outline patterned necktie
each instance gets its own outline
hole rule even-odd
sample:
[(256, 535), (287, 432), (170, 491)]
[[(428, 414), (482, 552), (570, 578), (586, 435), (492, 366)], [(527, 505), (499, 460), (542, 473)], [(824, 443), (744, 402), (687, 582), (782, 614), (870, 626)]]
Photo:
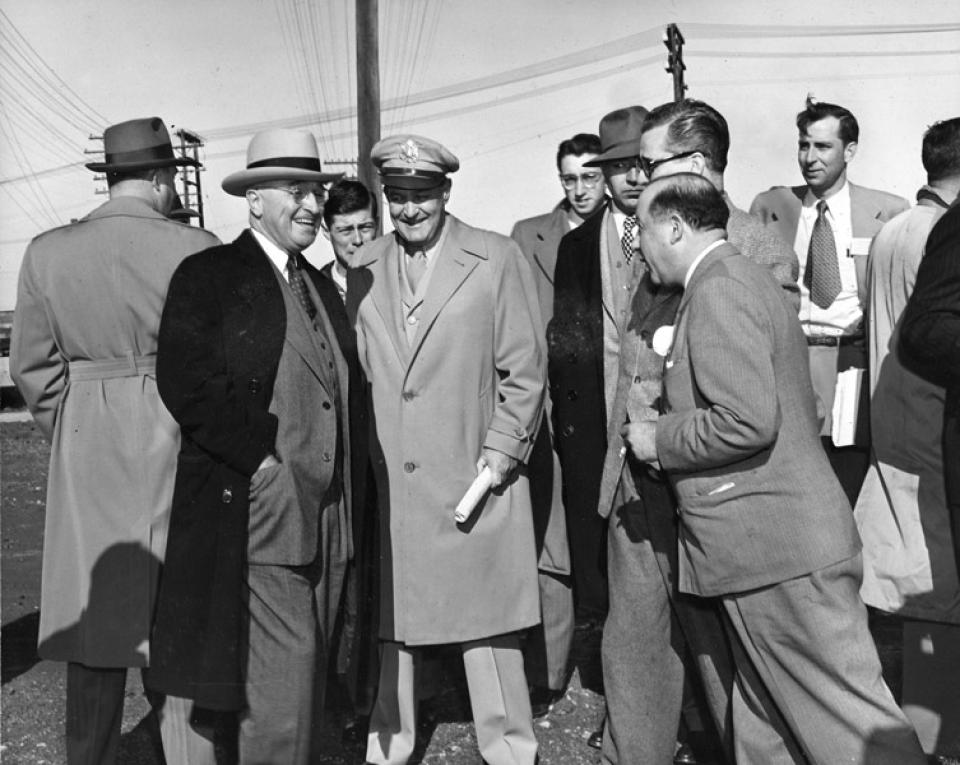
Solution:
[(820, 308), (826, 309), (833, 303), (839, 294), (842, 286), (835, 242), (832, 228), (826, 216), (828, 208), (825, 200), (820, 200), (817, 205), (818, 213), (812, 232), (808, 252), (807, 263), (804, 275), (804, 286), (808, 288), (811, 301)]
[(421, 250), (409, 253), (406, 264), (407, 278), (412, 292), (416, 293), (420, 282), (427, 268), (427, 262), (426, 253)]
[(288, 282), (297, 299), (312, 321), (316, 315), (317, 310), (310, 296), (303, 278), (299, 264), (298, 259), (296, 255), (289, 255), (288, 259), (287, 268)]
[(635, 230), (638, 226), (636, 215), (629, 215), (624, 219), (623, 234), (621, 240), (622, 251), (627, 263), (630, 264), (634, 254), (634, 250)]

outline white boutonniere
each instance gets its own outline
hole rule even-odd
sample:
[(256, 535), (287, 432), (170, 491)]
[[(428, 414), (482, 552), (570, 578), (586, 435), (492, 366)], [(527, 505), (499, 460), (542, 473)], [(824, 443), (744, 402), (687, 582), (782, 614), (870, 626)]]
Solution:
[(652, 349), (660, 356), (665, 357), (669, 354), (673, 346), (675, 327), (674, 325), (665, 325), (658, 328), (654, 333), (652, 340)]

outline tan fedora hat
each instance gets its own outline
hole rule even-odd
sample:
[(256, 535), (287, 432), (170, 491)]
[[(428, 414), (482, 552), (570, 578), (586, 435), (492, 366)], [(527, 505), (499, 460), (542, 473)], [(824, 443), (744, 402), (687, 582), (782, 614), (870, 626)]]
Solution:
[(644, 120), (648, 112), (646, 108), (637, 105), (616, 110), (604, 116), (600, 121), (599, 130), (602, 152), (591, 160), (584, 163), (584, 166), (597, 166), (610, 161), (639, 156), (640, 142)]
[(86, 167), (95, 172), (132, 172), (158, 167), (190, 165), (195, 167), (201, 164), (192, 158), (175, 156), (167, 129), (162, 120), (158, 117), (132, 119), (107, 127), (104, 133), (104, 161), (87, 163)]
[(229, 195), (244, 196), (247, 190), (260, 184), (272, 181), (313, 181), (323, 183), (330, 182), (343, 177), (343, 173), (323, 173), (315, 137), (307, 132), (278, 128), (258, 132), (250, 141), (247, 152), (247, 168), (228, 175), (222, 182), (222, 187)]

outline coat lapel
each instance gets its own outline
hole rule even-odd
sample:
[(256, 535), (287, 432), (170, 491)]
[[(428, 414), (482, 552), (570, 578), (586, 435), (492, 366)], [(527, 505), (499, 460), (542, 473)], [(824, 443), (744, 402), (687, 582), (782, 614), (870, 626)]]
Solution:
[(873, 237), (883, 225), (882, 217), (883, 211), (864, 192), (862, 188), (849, 182), (852, 236), (857, 237)]
[(543, 227), (536, 232), (537, 245), (534, 252), (534, 258), (538, 266), (549, 283), (553, 286), (559, 242), (567, 231), (567, 214), (561, 202), (553, 211)]
[(408, 365), (411, 355), (410, 349), (403, 334), (400, 324), (402, 313), (397, 255), (398, 250), (395, 234), (388, 234), (377, 241), (376, 261), (370, 261), (369, 268), (373, 278), (370, 292), (373, 303), (386, 329), (391, 342), (404, 368)]
[[(429, 283), (421, 311), (419, 326), (411, 349), (410, 364), (416, 356), (425, 338), (441, 310), (476, 266), (478, 257), (487, 259), (480, 241), (472, 241), (454, 216), (448, 216), (447, 223), (449, 227), (443, 247), (437, 254), (438, 259)], [(396, 293), (399, 297), (399, 280), (397, 276)]]

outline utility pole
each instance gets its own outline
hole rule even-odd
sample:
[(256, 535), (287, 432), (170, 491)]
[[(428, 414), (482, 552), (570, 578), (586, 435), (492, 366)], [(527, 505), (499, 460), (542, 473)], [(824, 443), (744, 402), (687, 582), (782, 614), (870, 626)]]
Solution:
[[(186, 165), (180, 168), (179, 173), (182, 190), (180, 195), (183, 208), (182, 212), (177, 213), (178, 217), (189, 219), (194, 216), (198, 217), (198, 224), (201, 229), (204, 225), (204, 216), (201, 183), (201, 169), (199, 165), (195, 166)], [(203, 138), (195, 132), (180, 128), (173, 132), (180, 140), (180, 152), (179, 156), (192, 159), (199, 164), (199, 150), (204, 144)]]
[(668, 50), (668, 65), (665, 70), (673, 76), (674, 102), (684, 99), (687, 87), (684, 83), (683, 73), (686, 67), (682, 59), (682, 49), (685, 41), (677, 25), (672, 23), (667, 26), (663, 39), (664, 44)]
[[(371, 150), (380, 139), (380, 109), (378, 0), (355, 0), (356, 22), (358, 147), (357, 173), (360, 180), (371, 192), (381, 209), (381, 188), (378, 174), (369, 160)], [(382, 230), (382, 220), (384, 215), (379, 216), (378, 235)]]

